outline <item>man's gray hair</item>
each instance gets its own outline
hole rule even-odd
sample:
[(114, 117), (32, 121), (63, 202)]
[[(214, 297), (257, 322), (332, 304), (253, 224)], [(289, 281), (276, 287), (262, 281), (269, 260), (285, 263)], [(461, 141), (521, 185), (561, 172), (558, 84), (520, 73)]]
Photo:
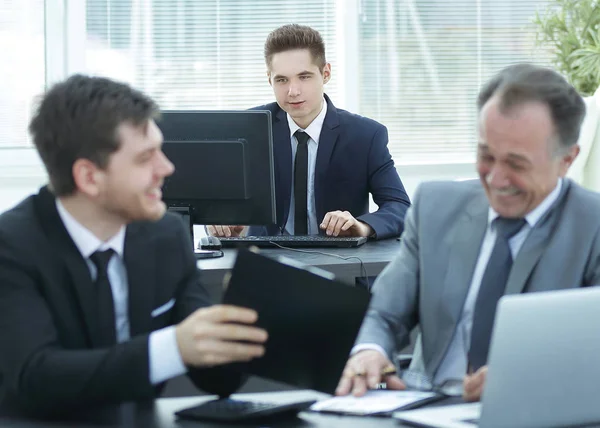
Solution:
[(479, 94), (477, 104), (479, 113), (492, 96), (500, 96), (500, 110), (506, 112), (527, 102), (539, 102), (548, 106), (558, 139), (558, 147), (560, 151), (564, 151), (575, 145), (578, 141), (581, 125), (584, 119), (586, 110), (584, 101), (572, 85), (567, 82), (560, 74), (548, 68), (525, 63), (510, 65), (502, 70), (483, 87)]

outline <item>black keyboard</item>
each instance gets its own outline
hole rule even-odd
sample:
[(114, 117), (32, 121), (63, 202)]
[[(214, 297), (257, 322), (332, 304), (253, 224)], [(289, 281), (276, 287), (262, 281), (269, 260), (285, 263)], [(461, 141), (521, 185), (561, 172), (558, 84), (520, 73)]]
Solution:
[(366, 242), (368, 238), (362, 237), (334, 237), (315, 235), (277, 235), (275, 236), (257, 236), (235, 237), (223, 237), (219, 238), (223, 248), (235, 248), (252, 246), (263, 247), (276, 247), (281, 246), (294, 248), (303, 247), (307, 248), (324, 247), (332, 247), (343, 248), (358, 247)]
[(194, 407), (189, 408), (176, 412), (176, 415), (185, 419), (202, 420), (221, 421), (231, 422), (256, 420), (295, 416), (300, 411), (308, 409), (311, 405), (315, 403), (315, 400), (284, 404), (279, 404), (260, 402), (242, 401), (230, 399), (219, 399), (206, 402)]

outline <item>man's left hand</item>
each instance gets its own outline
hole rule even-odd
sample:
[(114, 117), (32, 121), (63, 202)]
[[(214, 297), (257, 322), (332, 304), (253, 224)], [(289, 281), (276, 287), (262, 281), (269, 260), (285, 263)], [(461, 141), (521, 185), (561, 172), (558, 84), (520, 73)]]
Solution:
[(488, 369), (488, 366), (483, 366), (474, 373), (465, 376), (463, 384), (463, 399), (466, 401), (480, 401), (483, 390)]
[(336, 211), (328, 212), (320, 225), (320, 229), (325, 230), (328, 236), (361, 236), (368, 237), (373, 234), (373, 229), (367, 224), (360, 221), (355, 218), (347, 211), (341, 211)]

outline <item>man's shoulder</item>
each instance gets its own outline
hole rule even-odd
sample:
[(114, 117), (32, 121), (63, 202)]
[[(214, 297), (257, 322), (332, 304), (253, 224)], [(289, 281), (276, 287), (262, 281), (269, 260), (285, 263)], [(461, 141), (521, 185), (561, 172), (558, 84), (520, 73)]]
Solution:
[(274, 102), (270, 103), (253, 107), (248, 110), (270, 110), (268, 111), (274, 112), (280, 108), (277, 102)]
[(600, 224), (600, 217), (598, 214), (600, 211), (600, 193), (593, 191), (587, 189), (568, 179), (565, 182), (568, 188), (563, 210), (568, 218), (576, 218), (578, 223), (583, 225), (592, 223), (596, 223)]
[(155, 260), (160, 261), (161, 266), (169, 266), (175, 269), (179, 269), (179, 267), (191, 262), (193, 255), (193, 240), (191, 234), (180, 215), (167, 212), (162, 218), (156, 221), (139, 221), (131, 223), (127, 226), (126, 241), (135, 251), (142, 251), (145, 255), (146, 260)]
[(456, 219), (459, 214), (469, 207), (484, 207), (488, 205), (484, 190), (478, 180), (468, 180), (464, 181), (433, 181), (420, 184), (413, 199), (413, 205), (417, 207), (420, 217), (426, 218), (430, 221), (440, 222), (444, 223)]
[(569, 187), (569, 195), (571, 199), (580, 200), (585, 201), (596, 206), (600, 206), (600, 193), (585, 188), (580, 185), (569, 179), (564, 180)]
[(35, 199), (38, 195), (30, 195), (15, 206), (0, 214), (0, 235), (4, 240), (8, 240), (17, 243), (25, 240), (29, 237), (35, 237), (40, 231), (41, 223), (42, 219), (39, 219), (35, 209)]
[(128, 233), (144, 237), (150, 241), (158, 239), (163, 240), (170, 240), (179, 241), (186, 230), (183, 220), (180, 215), (168, 212), (158, 221), (137, 221), (127, 225)]
[(374, 132), (380, 130), (387, 128), (382, 124), (373, 119), (354, 113), (348, 111), (343, 109), (336, 108), (336, 110), (340, 126), (351, 129), (361, 129), (368, 130)]

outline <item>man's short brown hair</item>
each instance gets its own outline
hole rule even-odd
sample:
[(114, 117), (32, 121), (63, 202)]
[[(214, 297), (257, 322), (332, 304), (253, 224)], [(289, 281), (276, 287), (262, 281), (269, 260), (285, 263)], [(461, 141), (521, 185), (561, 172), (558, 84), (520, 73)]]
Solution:
[(289, 24), (280, 27), (274, 30), (268, 35), (264, 48), (264, 57), (268, 68), (270, 68), (273, 55), (282, 52), (299, 49), (308, 49), (311, 54), (313, 63), (318, 66), (321, 71), (326, 63), (324, 42), (319, 32), (309, 27), (296, 24)]
[(29, 128), (35, 146), (48, 172), (51, 189), (56, 196), (66, 196), (74, 193), (76, 189), (72, 171), (75, 161), (80, 158), (88, 159), (101, 168), (106, 168), (110, 155), (119, 149), (120, 143), (117, 133), (117, 127), (123, 123), (130, 123), (136, 126), (145, 126), (150, 119), (158, 118), (159, 108), (153, 100), (141, 92), (123, 83), (116, 82), (106, 78), (75, 75), (66, 80), (56, 84), (44, 95), (30, 123)]

